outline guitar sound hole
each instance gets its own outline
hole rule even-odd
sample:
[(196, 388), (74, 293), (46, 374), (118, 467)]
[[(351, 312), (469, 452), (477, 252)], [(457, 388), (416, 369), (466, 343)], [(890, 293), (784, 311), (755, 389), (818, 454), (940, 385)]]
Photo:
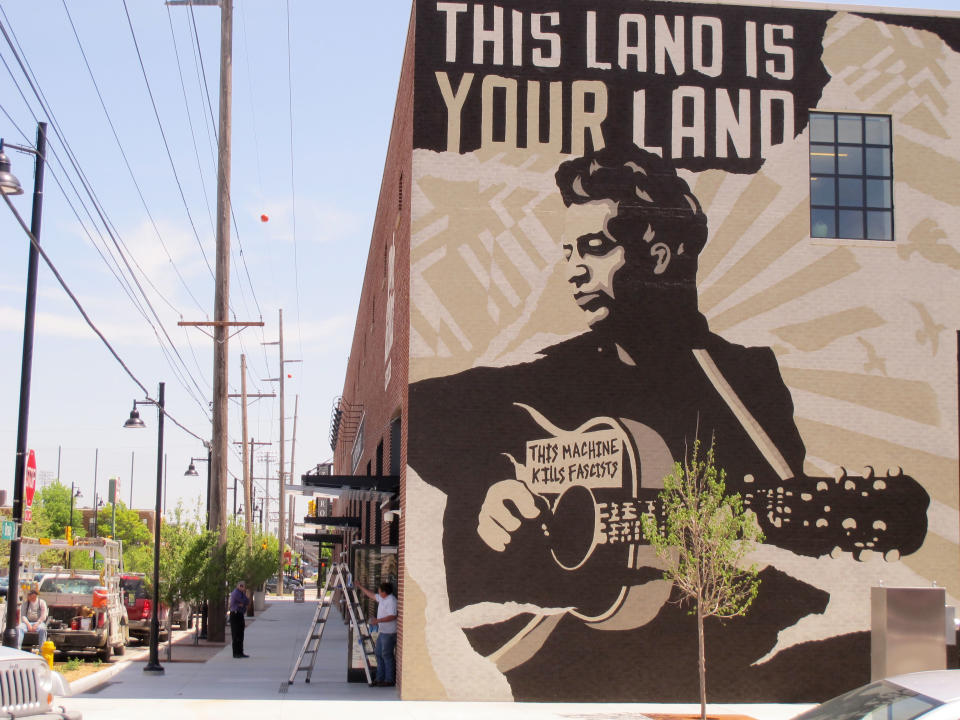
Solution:
[(551, 517), (547, 522), (547, 530), (551, 548), (557, 561), (566, 568), (573, 568), (583, 562), (592, 550), (595, 536), (596, 510), (593, 495), (587, 488), (580, 486), (571, 486), (558, 500)]

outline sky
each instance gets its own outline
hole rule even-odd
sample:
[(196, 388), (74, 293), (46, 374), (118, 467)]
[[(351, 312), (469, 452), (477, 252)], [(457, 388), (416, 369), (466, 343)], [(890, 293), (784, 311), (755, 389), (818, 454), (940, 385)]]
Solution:
[[(197, 463), (198, 479), (183, 475), (191, 458), (207, 456), (200, 438), (211, 437), (212, 341), (201, 329), (178, 327), (177, 322), (212, 320), (214, 293), (216, 153), (220, 13), (216, 7), (165, 6), (161, 0), (0, 0), (0, 22), (9, 40), (0, 36), (0, 134), (8, 143), (33, 144), (38, 119), (50, 122), (40, 241), (72, 292), (130, 371), (129, 375), (85, 322), (44, 263), (40, 263), (28, 443), (36, 453), (40, 484), (56, 478), (81, 490), (78, 507), (90, 507), (112, 476), (119, 478), (124, 503), (153, 508), (157, 474), (157, 412), (150, 406), (139, 407), (146, 430), (123, 429), (134, 399), (157, 398), (158, 383), (165, 382), (165, 409), (190, 432), (165, 422), (165, 508), (205, 503), (205, 463)], [(229, 392), (240, 393), (240, 354), (247, 356), (249, 394), (278, 393), (279, 357), (277, 345), (281, 312), (286, 363), (286, 463), (294, 454), (293, 478), (332, 457), (328, 439), (330, 411), (343, 385), (388, 142), (410, 9), (408, 1), (234, 0), (232, 209), (230, 306), (232, 319), (266, 323), (240, 331), (229, 340)], [(9, 209), (0, 204), (0, 349), (0, 477), (0, 489), (13, 489), (28, 241)], [(279, 454), (279, 398), (250, 401), (248, 436), (265, 445), (256, 445), (254, 478), (276, 477)], [(29, 225), (33, 184), (33, 157), (8, 148), (12, 169), (26, 190), (12, 202)], [(954, 0), (872, 2), (872, 5), (954, 10)], [(239, 399), (230, 401), (230, 443), (242, 440)], [(231, 473), (241, 476), (240, 447), (232, 444)], [(299, 498), (296, 515), (302, 519), (307, 501)], [(258, 496), (267, 483), (255, 480)]]

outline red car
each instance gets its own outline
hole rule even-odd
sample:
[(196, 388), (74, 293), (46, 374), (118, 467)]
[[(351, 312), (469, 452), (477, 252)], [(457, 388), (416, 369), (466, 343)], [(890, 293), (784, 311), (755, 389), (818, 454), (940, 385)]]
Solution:
[[(129, 620), (129, 635), (144, 643), (149, 641), (150, 627), (152, 612), (152, 593), (148, 593), (145, 577), (142, 573), (127, 573), (121, 576), (120, 585)], [(165, 641), (167, 637), (166, 624), (168, 609), (166, 605), (161, 603), (159, 611), (160, 628), (159, 639)]]

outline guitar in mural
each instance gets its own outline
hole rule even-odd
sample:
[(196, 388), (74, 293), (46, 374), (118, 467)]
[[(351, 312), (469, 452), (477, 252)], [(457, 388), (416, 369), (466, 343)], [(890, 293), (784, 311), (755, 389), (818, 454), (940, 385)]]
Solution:
[[(494, 506), (511, 506), (529, 521), (504, 541), (540, 545), (566, 579), (558, 581), (558, 605), (570, 604), (572, 613), (591, 623), (615, 622), (636, 627), (651, 619), (669, 596), (670, 584), (663, 580), (662, 565), (644, 539), (640, 517), (652, 513), (662, 523), (662, 506), (659, 496), (664, 477), (672, 468), (672, 460), (654, 430), (628, 419), (596, 418), (570, 432), (557, 428), (529, 406), (527, 410), (552, 436), (528, 442), (524, 464), (512, 459), (518, 478), (495, 484), (480, 517), (478, 533), (496, 550), (486, 517)], [(810, 558), (849, 552), (859, 561), (868, 550), (891, 562), (920, 549), (926, 535), (929, 496), (922, 486), (898, 467), (879, 476), (868, 466), (860, 476), (850, 475), (841, 467), (834, 478), (802, 476), (771, 480), (749, 476), (727, 479), (727, 491), (741, 494), (745, 508), (754, 514), (767, 543)], [(567, 580), (579, 577), (589, 586), (589, 592), (563, 590)]]

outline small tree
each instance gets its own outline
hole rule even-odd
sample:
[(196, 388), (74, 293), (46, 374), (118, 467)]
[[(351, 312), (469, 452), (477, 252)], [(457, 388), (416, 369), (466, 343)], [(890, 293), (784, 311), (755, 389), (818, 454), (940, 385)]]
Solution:
[(667, 566), (663, 577), (673, 582), (681, 594), (680, 603), (692, 603), (697, 622), (701, 719), (706, 720), (706, 668), (704, 634), (704, 619), (708, 617), (729, 618), (745, 614), (756, 596), (759, 585), (758, 571), (755, 565), (745, 570), (742, 566), (744, 558), (764, 538), (752, 514), (745, 510), (739, 494), (726, 495), (725, 472), (716, 466), (713, 440), (705, 458), (700, 458), (700, 443), (696, 440), (691, 457), (682, 464), (677, 462), (672, 473), (664, 479), (664, 490), (659, 495), (662, 506), (662, 526), (652, 514), (641, 517), (644, 535)]

